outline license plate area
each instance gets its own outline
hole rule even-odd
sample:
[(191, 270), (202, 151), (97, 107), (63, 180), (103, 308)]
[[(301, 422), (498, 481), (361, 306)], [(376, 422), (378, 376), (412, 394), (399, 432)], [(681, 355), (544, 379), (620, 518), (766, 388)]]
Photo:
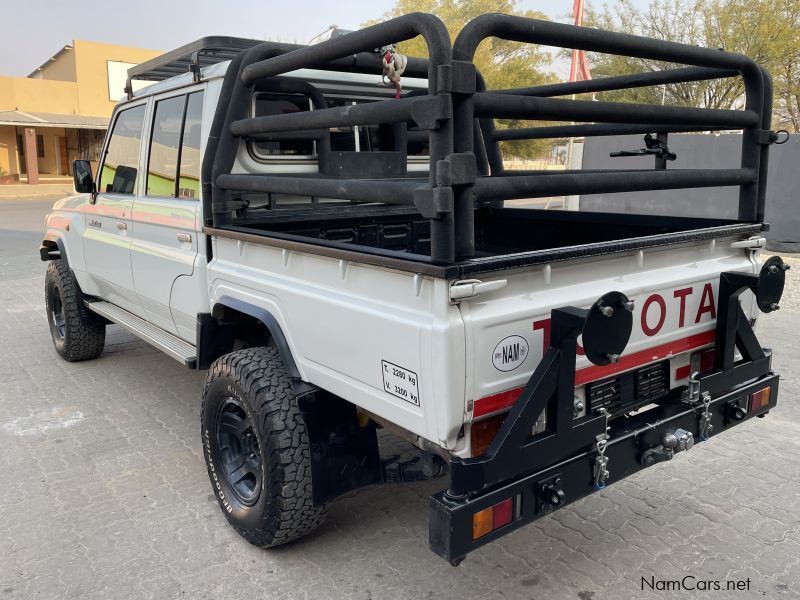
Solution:
[(612, 416), (617, 416), (653, 402), (670, 394), (669, 361), (665, 360), (609, 378), (587, 384), (586, 395), (590, 412), (602, 408), (606, 409)]

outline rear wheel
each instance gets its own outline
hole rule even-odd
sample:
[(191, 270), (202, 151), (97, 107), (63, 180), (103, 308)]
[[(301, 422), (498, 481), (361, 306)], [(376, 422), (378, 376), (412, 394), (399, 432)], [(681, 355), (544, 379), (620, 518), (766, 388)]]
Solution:
[(45, 285), (45, 298), (48, 322), (55, 349), (67, 361), (74, 362), (96, 358), (102, 353), (105, 339), (105, 323), (98, 317), (92, 314), (80, 304), (82, 300), (78, 285), (64, 260), (50, 260), (47, 271)]
[(308, 434), (291, 387), (291, 381), (275, 348), (260, 347), (235, 351), (220, 358), (211, 365), (203, 392), (202, 429), (204, 452), (210, 479), (219, 504), (230, 524), (248, 541), (262, 547), (278, 546), (303, 536), (319, 526), (325, 518), (325, 507), (313, 504), (311, 473), (311, 454)]

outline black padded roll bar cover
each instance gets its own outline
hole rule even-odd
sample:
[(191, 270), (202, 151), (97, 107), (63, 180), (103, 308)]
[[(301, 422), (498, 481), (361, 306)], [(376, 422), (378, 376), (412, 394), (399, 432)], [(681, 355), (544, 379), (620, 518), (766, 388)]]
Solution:
[(478, 46), (486, 37), (500, 37), (511, 41), (526, 42), (613, 54), (655, 60), (663, 60), (691, 65), (722, 69), (733, 69), (741, 72), (748, 71), (753, 75), (761, 70), (752, 59), (741, 54), (651, 38), (559, 23), (496, 13), (488, 13), (471, 20), (460, 32), (453, 45), (453, 59), (471, 61)]
[(739, 76), (737, 71), (702, 67), (684, 67), (680, 68), (617, 76), (611, 76), (588, 80), (547, 84), (525, 88), (495, 90), (501, 94), (526, 95), (541, 97), (552, 97), (608, 91), (662, 85), (674, 83), (694, 82)]
[(647, 104), (625, 103), (622, 111), (622, 103), (584, 100), (570, 100), (481, 92), (473, 95), (475, 115), (479, 117), (508, 118), (535, 118), (542, 120), (581, 120), (624, 123), (638, 123), (643, 121), (654, 124), (664, 123), (699, 124), (718, 125), (732, 128), (754, 126), (760, 126), (761, 118), (759, 113), (752, 111), (666, 106)]
[(272, 76), (306, 67), (313, 64), (321, 64), (348, 56), (369, 51), (386, 44), (387, 40), (401, 42), (422, 35), (427, 43), (430, 57), (428, 72), (429, 88), (435, 93), (438, 65), (449, 64), (451, 57), (450, 38), (444, 23), (432, 14), (415, 12), (386, 21), (315, 45), (302, 48), (271, 59), (249, 64), (241, 74), (242, 82), (249, 85), (257, 79)]

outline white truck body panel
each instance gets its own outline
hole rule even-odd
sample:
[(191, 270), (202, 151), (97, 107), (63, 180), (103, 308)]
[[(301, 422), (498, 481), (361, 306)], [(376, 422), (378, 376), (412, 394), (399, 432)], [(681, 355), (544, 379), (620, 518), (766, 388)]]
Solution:
[[(504, 288), (456, 303), (449, 299), (449, 287), (452, 282), (243, 241), (214, 237), (214, 258), (208, 266), (212, 305), (227, 296), (248, 302), (274, 314), (285, 333), (303, 379), (332, 392), (389, 421), (456, 454), (469, 455), (468, 436), (458, 436), (463, 424), (470, 421), (475, 400), (524, 385), (544, 353), (544, 328), (538, 325), (549, 319), (551, 309), (567, 305), (586, 307), (609, 289), (621, 291), (635, 301), (634, 332), (620, 364), (603, 368), (592, 366), (585, 357), (579, 357), (577, 367), (590, 382), (630, 368), (625, 358), (635, 355), (636, 367), (670, 357), (688, 363), (688, 351), (710, 345), (713, 339), (716, 288), (720, 271), (753, 271), (756, 267), (746, 250), (731, 248), (732, 239), (709, 241), (533, 267), (492, 275), (509, 281)], [(413, 372), (419, 381), (419, 407), (384, 389), (381, 360)], [(522, 336), (530, 350), (528, 356), (511, 371), (502, 371), (491, 360), (497, 344), (509, 336)], [(656, 299), (647, 303), (649, 335), (642, 329), (642, 310), (651, 295), (664, 299), (664, 311)], [(681, 322), (681, 300), (673, 292), (690, 288), (694, 292), (685, 294), (683, 326)], [(649, 357), (649, 349), (660, 348)]]
[[(455, 448), (457, 435), (463, 421), (464, 403), (464, 331), (458, 308), (448, 301), (448, 283), (444, 280), (225, 238), (213, 238), (214, 257), (209, 266), (209, 286), (212, 306), (226, 296), (238, 299), (268, 311), (279, 321), (303, 379), (321, 387), (422, 437), (447, 448)], [(384, 391), (382, 360), (418, 374), (419, 406)]]
[[(757, 272), (757, 266), (745, 251), (730, 247), (735, 238), (568, 261), (499, 275), (509, 282), (503, 289), (461, 303), (460, 308), (466, 330), (467, 348), (467, 399), (475, 401), (525, 384), (542, 357), (549, 340), (550, 310), (567, 305), (586, 308), (608, 290), (622, 291), (635, 303), (632, 335), (619, 363), (602, 367), (592, 365), (585, 356), (579, 355), (576, 364), (576, 382), (580, 385), (674, 356), (682, 364), (689, 364), (687, 351), (710, 345), (713, 341), (719, 273), (723, 271)], [(495, 364), (494, 353), (502, 350), (501, 342), (510, 336), (521, 336), (527, 345), (526, 357), (505, 367)], [(756, 309), (749, 294), (743, 302), (752, 318)], [(674, 377), (674, 366), (669, 370)]]

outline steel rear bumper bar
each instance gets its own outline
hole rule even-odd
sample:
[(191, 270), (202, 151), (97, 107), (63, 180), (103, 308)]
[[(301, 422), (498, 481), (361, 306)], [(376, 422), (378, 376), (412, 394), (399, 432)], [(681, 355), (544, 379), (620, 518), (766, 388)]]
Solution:
[[(429, 511), (429, 544), (434, 553), (457, 565), (468, 553), (533, 521), (547, 513), (595, 492), (594, 470), (597, 453), (594, 449), (587, 449), (528, 475), (505, 482), (490, 491), (460, 499), (450, 498), (446, 491), (431, 496)], [(621, 418), (611, 422), (606, 453), (610, 475), (605, 482), (614, 483), (645, 468), (642, 457), (648, 449), (659, 447), (665, 434), (680, 430), (691, 432), (695, 440), (703, 439), (701, 428), (703, 407), (674, 401), (629, 418)], [(754, 381), (711, 399), (708, 405), (711, 428), (706, 437), (714, 436), (754, 417), (766, 414), (776, 403), (778, 391), (778, 375), (770, 372)], [(473, 540), (473, 514), (508, 499), (514, 499), (513, 519), (509, 524)], [(737, 414), (737, 407), (748, 407), (751, 393), (770, 387), (769, 402), (756, 410)], [(551, 503), (557, 497), (561, 503)], [(554, 497), (552, 492), (562, 492)]]

